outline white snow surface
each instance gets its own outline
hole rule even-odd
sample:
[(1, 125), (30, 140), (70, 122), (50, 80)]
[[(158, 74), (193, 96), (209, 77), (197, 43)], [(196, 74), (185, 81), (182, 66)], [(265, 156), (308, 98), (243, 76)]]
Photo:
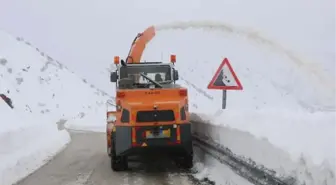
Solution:
[[(271, 1), (261, 0), (248, 2), (236, 0), (221, 0), (183, 2), (175, 0), (164, 2), (151, 0), (141, 1), (126, 0), (115, 2), (100, 0), (94, 2), (84, 1), (48, 1), (34, 0), (20, 4), (15, 0), (4, 3), (7, 8), (0, 12), (0, 21), (3, 27), (18, 35), (22, 35), (68, 63), (77, 71), (103, 89), (113, 93), (105, 69), (110, 67), (114, 55), (125, 56), (129, 50), (130, 44), (136, 33), (153, 24), (158, 28), (156, 36), (146, 49), (143, 58), (148, 61), (167, 60), (172, 53), (177, 55), (177, 67), (181, 77), (180, 83), (189, 87), (191, 111), (197, 113), (212, 124), (222, 125), (224, 133), (209, 129), (207, 134), (239, 154), (249, 157), (256, 161), (281, 173), (294, 173), (301, 180), (311, 185), (334, 184), (335, 168), (335, 6), (334, 0), (308, 1), (297, 0)], [(228, 91), (227, 109), (221, 112), (221, 91), (207, 90), (207, 86), (217, 68), (225, 57), (227, 57), (243, 85), (243, 91)], [(77, 117), (67, 123), (68, 128), (102, 130), (101, 121), (84, 121)], [(87, 116), (89, 120), (94, 118), (104, 111), (96, 109)], [(69, 111), (79, 110), (67, 105)], [(58, 113), (57, 118), (63, 113)]]
[(59, 131), (56, 124), (46, 124), (36, 119), (27, 118), (17, 111), (10, 109), (8, 105), (1, 99), (0, 102), (1, 121), (0, 140), (1, 149), (0, 150), (0, 157), (1, 161), (0, 168), (0, 184), (9, 185), (26, 176), (41, 166), (54, 155), (60, 151), (70, 140), (69, 134), (65, 130)]
[[(203, 114), (198, 114), (201, 118), (194, 118), (194, 120), (201, 120), (206, 122), (195, 127), (196, 132), (203, 134), (212, 138), (215, 142), (219, 143), (228, 148), (237, 155), (252, 159), (259, 164), (276, 171), (280, 175), (291, 176), (295, 177), (302, 183), (311, 184), (333, 184), (335, 181), (335, 146), (333, 143), (335, 140), (334, 130), (335, 132), (334, 115), (320, 114), (296, 116), (291, 116), (291, 114), (284, 114), (285, 116), (277, 116), (277, 113), (253, 112), (246, 112), (244, 117), (236, 113), (226, 114), (216, 117), (209, 117)], [(270, 124), (269, 117), (273, 118), (272, 124)]]
[[(0, 31), (0, 92), (5, 94), (13, 101), (14, 109), (12, 109), (0, 98), (0, 157), (1, 161), (0, 166), (0, 185), (7, 185), (12, 184), (25, 177), (44, 164), (56, 154), (61, 151), (70, 140), (70, 136), (64, 129), (64, 121), (73, 121), (79, 117), (86, 118), (86, 115), (95, 113), (95, 109), (104, 109), (105, 102), (108, 97), (102, 92), (83, 82), (83, 80), (69, 71), (64, 66), (42, 52), (38, 52), (39, 49), (32, 46), (10, 35), (3, 31)], [(103, 124), (97, 120), (90, 119), (95, 124)]]

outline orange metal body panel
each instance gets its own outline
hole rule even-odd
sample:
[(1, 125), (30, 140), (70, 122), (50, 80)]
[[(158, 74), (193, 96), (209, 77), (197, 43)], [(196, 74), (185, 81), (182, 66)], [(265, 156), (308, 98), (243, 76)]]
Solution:
[(132, 44), (129, 54), (126, 60), (126, 63), (140, 63), (140, 62), (142, 55), (147, 43), (155, 36), (155, 28), (156, 27), (152, 26), (148, 28), (144, 31), (145, 32), (139, 34)]
[[(171, 122), (159, 122), (160, 125), (176, 124), (188, 122), (189, 120), (189, 115), (187, 111), (186, 116), (186, 120), (180, 120), (180, 107), (184, 106), (188, 101), (188, 96), (180, 96), (179, 91), (185, 88), (176, 88), (174, 89), (147, 89), (125, 90), (118, 90), (118, 92), (123, 92), (125, 97), (120, 98), (116, 98), (117, 102), (120, 102), (121, 106), (129, 110), (131, 115), (130, 123), (126, 126), (134, 126), (136, 123), (135, 119), (137, 111), (142, 110), (153, 110), (153, 106), (155, 105), (158, 107), (157, 110), (173, 110), (175, 114), (176, 120)], [(146, 126), (158, 124), (154, 122), (150, 122), (146, 123), (141, 123), (142, 126)], [(116, 123), (117, 125), (121, 125), (125, 126), (125, 123)]]

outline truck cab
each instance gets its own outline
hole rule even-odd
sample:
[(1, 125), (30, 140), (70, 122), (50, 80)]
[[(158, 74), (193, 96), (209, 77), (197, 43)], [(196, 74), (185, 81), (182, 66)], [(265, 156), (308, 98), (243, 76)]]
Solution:
[(148, 88), (154, 88), (173, 87), (172, 83), (173, 85), (179, 79), (178, 72), (174, 67), (173, 63), (151, 62), (144, 63), (133, 63), (125, 65), (117, 65), (117, 70), (111, 73), (110, 81), (116, 83), (116, 89), (125, 89)]

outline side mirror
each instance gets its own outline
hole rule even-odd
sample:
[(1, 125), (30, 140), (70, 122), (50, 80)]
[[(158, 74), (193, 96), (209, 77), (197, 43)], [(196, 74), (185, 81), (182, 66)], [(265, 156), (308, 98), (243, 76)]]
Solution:
[(117, 72), (111, 72), (110, 79), (111, 82), (117, 82), (118, 77)]
[(116, 122), (116, 118), (113, 114), (112, 116), (109, 116), (107, 120), (109, 122)]
[(174, 69), (173, 73), (174, 71), (173, 75), (174, 73), (174, 79), (175, 81), (179, 80), (179, 76), (178, 71)]
[(116, 122), (117, 119), (115, 113), (116, 115), (116, 111), (112, 111), (108, 112), (107, 122)]

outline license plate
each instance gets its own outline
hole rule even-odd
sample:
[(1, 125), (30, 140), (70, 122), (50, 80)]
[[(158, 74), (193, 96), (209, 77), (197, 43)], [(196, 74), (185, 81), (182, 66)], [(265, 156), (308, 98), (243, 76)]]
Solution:
[(146, 131), (146, 137), (147, 139), (162, 138), (169, 138), (171, 136), (171, 132), (170, 129), (166, 129), (168, 130), (158, 130), (158, 133), (156, 133), (152, 131)]

